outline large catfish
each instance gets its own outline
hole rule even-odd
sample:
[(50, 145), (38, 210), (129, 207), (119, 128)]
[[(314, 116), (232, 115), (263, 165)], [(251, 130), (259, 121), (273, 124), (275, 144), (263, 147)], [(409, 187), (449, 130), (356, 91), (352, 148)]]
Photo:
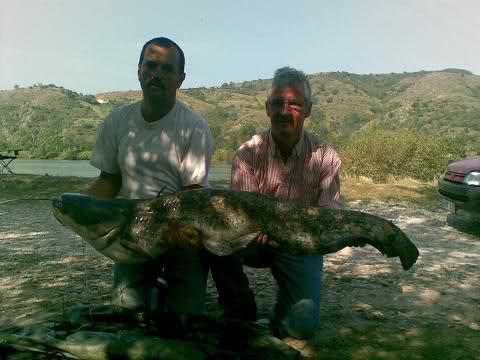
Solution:
[(147, 200), (98, 200), (92, 196), (66, 193), (59, 199), (53, 199), (54, 215), (63, 224), (69, 227), (102, 254), (119, 263), (134, 263), (146, 261), (160, 255), (170, 248), (203, 247), (217, 255), (229, 255), (244, 248), (260, 233), (267, 234), (278, 249), (292, 255), (319, 255), (337, 252), (347, 246), (361, 246), (369, 244), (388, 257), (399, 257), (404, 270), (409, 269), (416, 261), (419, 253), (416, 247), (400, 229), (391, 222), (373, 215), (357, 211), (310, 207), (264, 195), (219, 189), (203, 190), (184, 191)]

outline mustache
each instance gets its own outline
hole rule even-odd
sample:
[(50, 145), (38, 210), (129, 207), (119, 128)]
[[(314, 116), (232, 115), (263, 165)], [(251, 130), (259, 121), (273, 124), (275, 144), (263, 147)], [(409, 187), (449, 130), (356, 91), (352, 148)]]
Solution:
[(281, 115), (283, 114), (276, 114), (272, 119), (273, 121), (278, 122), (289, 122), (293, 123), (294, 121), (293, 115), (289, 114)]
[(160, 79), (156, 78), (154, 78), (149, 81), (148, 80), (148, 85), (151, 86), (155, 86), (159, 87), (164, 88), (164, 84), (163, 83)]

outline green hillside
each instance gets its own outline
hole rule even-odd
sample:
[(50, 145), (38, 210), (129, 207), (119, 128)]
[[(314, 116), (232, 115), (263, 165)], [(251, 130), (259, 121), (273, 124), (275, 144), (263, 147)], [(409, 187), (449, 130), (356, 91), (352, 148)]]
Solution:
[[(385, 141), (394, 147), (405, 146), (404, 154), (425, 153), (425, 149), (412, 149), (417, 141), (444, 149), (439, 161), (480, 152), (480, 77), (464, 70), (449, 69), (442, 71), (424, 71), (413, 73), (360, 75), (343, 72), (310, 74), (313, 93), (313, 114), (306, 122), (306, 127), (327, 141), (337, 144), (344, 156), (369, 146)], [(0, 91), (0, 149), (16, 147), (23, 149), (21, 156), (31, 158), (88, 159), (95, 137), (95, 129), (102, 120), (113, 108), (142, 98), (140, 91), (129, 91), (84, 95), (53, 85), (38, 84), (31, 87)], [(267, 79), (234, 83), (226, 83), (219, 87), (186, 89), (179, 92), (179, 98), (206, 118), (214, 135), (216, 148), (216, 160), (229, 159), (240, 144), (269, 125), (264, 109), (264, 103), (271, 81)], [(346, 171), (358, 174), (358, 170), (352, 171), (351, 161), (345, 165)], [(401, 145), (395, 142), (400, 133), (404, 141)]]
[(56, 158), (67, 159), (88, 158), (95, 136), (95, 129), (113, 107), (97, 104), (95, 96), (79, 94), (69, 90), (51, 85), (37, 85), (30, 88), (22, 88), (0, 91), (0, 149), (22, 148), (21, 157), (27, 158), (48, 159)]

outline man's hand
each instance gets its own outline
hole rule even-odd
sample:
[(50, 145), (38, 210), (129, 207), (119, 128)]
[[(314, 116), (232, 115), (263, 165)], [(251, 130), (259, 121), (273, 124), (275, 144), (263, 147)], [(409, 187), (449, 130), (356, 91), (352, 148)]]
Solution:
[(203, 187), (202, 185), (198, 184), (191, 184), (193, 185), (182, 186), (182, 190), (189, 190), (202, 189)]
[(271, 241), (267, 234), (260, 233), (250, 244), (254, 246), (264, 246), (270, 244)]
[(81, 192), (81, 193), (94, 196), (98, 199), (111, 199), (115, 198), (118, 194), (120, 190), (122, 182), (122, 178), (120, 174), (110, 174), (102, 171), (99, 176), (95, 180), (94, 182), (90, 184), (88, 188)]

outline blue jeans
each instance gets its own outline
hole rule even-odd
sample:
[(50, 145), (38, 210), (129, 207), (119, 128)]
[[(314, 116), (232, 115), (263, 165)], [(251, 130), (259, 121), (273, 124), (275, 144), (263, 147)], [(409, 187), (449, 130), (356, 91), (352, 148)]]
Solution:
[(323, 265), (323, 256), (293, 256), (282, 253), (269, 247), (256, 251), (248, 251), (243, 257), (245, 266), (258, 267), (269, 267), (278, 285), (278, 291), (272, 319), (273, 330), (280, 328), (280, 333), (285, 332), (290, 336), (300, 339), (308, 338), (319, 328), (320, 306), (320, 299), (322, 283)]
[(154, 308), (155, 304), (150, 303), (152, 291), (160, 274), (168, 283), (165, 295), (164, 310), (168, 311), (199, 314), (203, 313), (208, 271), (208, 267), (200, 251), (194, 250), (170, 250), (160, 257), (149, 262), (138, 264), (115, 264), (112, 300), (112, 305), (141, 310)]

